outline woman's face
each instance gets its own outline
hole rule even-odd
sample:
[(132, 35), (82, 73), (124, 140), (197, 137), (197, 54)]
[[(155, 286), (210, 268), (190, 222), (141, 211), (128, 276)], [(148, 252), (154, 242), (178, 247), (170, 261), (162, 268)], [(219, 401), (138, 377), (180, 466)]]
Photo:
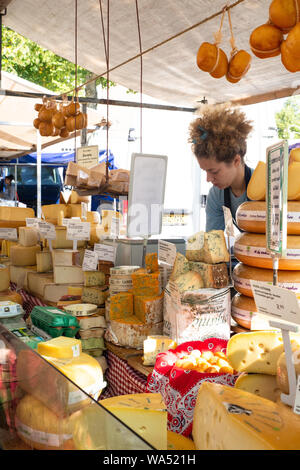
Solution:
[(211, 182), (212, 184), (220, 189), (224, 189), (231, 186), (235, 179), (237, 175), (237, 170), (241, 162), (241, 158), (238, 154), (231, 163), (220, 162), (215, 159), (215, 157), (207, 158), (197, 158), (201, 170), (206, 171), (207, 177), (207, 182)]

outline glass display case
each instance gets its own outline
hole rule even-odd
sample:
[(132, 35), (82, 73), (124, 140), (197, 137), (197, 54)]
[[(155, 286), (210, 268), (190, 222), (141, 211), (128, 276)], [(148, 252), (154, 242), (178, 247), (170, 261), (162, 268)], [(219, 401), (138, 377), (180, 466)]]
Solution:
[(0, 449), (5, 450), (150, 450), (154, 448), (107, 410), (96, 400), (86, 393), (34, 350), (28, 346), (2, 325), (0, 323)]

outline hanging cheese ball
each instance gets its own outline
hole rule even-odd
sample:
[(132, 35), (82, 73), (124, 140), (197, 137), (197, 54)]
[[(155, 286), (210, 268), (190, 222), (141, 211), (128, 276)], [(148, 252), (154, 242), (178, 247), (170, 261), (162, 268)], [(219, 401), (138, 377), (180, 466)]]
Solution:
[(82, 129), (84, 127), (84, 123), (85, 119), (83, 113), (79, 112), (75, 117), (74, 115), (74, 128), (76, 127), (77, 130)]
[(39, 129), (39, 124), (40, 126), (41, 120), (39, 118), (36, 118), (35, 120), (34, 118), (33, 125), (36, 129)]
[(65, 111), (65, 115), (69, 117), (71, 116), (75, 116), (80, 110), (80, 104), (78, 102), (74, 102), (72, 101), (67, 107), (66, 105)]
[(280, 54), (280, 46), (283, 40), (283, 36), (282, 31), (273, 25), (268, 24), (264, 24), (259, 26), (253, 30), (250, 36), (250, 46), (253, 53), (258, 57), (263, 59), (276, 56)]
[(209, 43), (207, 42), (203, 42), (200, 47), (197, 54), (197, 64), (200, 69), (204, 71), (209, 72), (212, 76), (217, 75), (216, 78), (220, 78), (226, 74), (227, 68), (224, 61), (224, 55), (227, 63), (227, 58), (224, 52), (214, 44)]
[(53, 114), (52, 118), (52, 122), (53, 126), (59, 129), (60, 129), (65, 126), (65, 118), (62, 112), (58, 111), (57, 111)]
[(47, 121), (41, 121), (40, 125), (39, 126), (39, 131), (41, 136), (52, 136), (53, 134), (54, 128), (51, 122)]
[(66, 128), (69, 132), (73, 132), (75, 129), (75, 117), (73, 116), (69, 116), (66, 120)]
[(87, 113), (83, 113), (84, 119), (84, 123), (83, 128), (87, 128), (88, 122), (88, 117)]
[(69, 132), (66, 127), (64, 127), (60, 129), (60, 137), (65, 138), (67, 138), (69, 136)]
[(51, 108), (49, 108), (43, 107), (39, 112), (38, 117), (40, 120), (41, 121), (46, 122), (50, 122), (51, 124), (52, 116), (53, 112)]
[(290, 31), (286, 39), (286, 47), (290, 54), (294, 57), (300, 59), (300, 23), (297, 23), (295, 27)]
[(299, 16), (300, 8), (300, 0), (273, 0), (270, 5), (269, 10), (269, 18), (272, 23), (279, 28), (285, 33), (291, 30), (300, 20)]
[(35, 110), (39, 112), (40, 110), (43, 106), (42, 104), (36, 103), (34, 107)]
[(60, 134), (60, 129), (59, 128), (55, 128), (55, 126), (53, 132), (52, 136), (59, 136)]
[(281, 61), (284, 66), (288, 71), (293, 73), (299, 71), (300, 71), (300, 59), (293, 56), (288, 49), (286, 43), (286, 41), (283, 41), (281, 45)]
[(252, 58), (248, 52), (244, 50), (238, 50), (232, 57), (229, 63), (228, 70), (226, 77), (227, 80), (232, 83), (237, 83), (248, 71), (250, 67)]

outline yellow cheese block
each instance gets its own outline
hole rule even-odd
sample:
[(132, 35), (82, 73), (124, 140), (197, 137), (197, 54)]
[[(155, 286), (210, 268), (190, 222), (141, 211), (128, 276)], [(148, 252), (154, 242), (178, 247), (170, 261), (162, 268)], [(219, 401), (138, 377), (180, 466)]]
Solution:
[(192, 434), (196, 449), (203, 450), (293, 450), (300, 449), (300, 423), (299, 416), (293, 413), (288, 407), (232, 387), (213, 383), (203, 382), (199, 390), (194, 411), (193, 428)]
[[(236, 214), (236, 220), (240, 229), (247, 232), (260, 233), (265, 233), (266, 229), (266, 201), (246, 201), (238, 207)], [(289, 201), (287, 208), (287, 233), (291, 235), (300, 235), (300, 201)]]
[(298, 161), (293, 161), (288, 167), (288, 200), (300, 200), (300, 162)]
[[(250, 266), (251, 266), (269, 269), (273, 269), (272, 257), (266, 252), (266, 238), (264, 234), (257, 234), (245, 232), (238, 236), (234, 245), (234, 256), (241, 262)], [(279, 270), (300, 270), (300, 236), (294, 235), (289, 235), (287, 238), (287, 245), (286, 258), (279, 258)]]
[[(232, 336), (228, 342), (226, 355), (230, 364), (235, 370), (239, 372), (260, 373), (272, 375), (276, 375), (277, 361), (284, 350), (281, 332), (269, 330), (271, 331), (259, 331), (243, 333), (239, 333)], [(291, 334), (291, 341), (293, 345), (300, 344), (300, 336), (295, 334)]]
[(18, 229), (19, 237), (19, 244), (23, 246), (36, 246), (39, 241), (39, 237), (38, 232), (35, 228), (31, 227), (21, 227)]
[(300, 148), (292, 148), (289, 155), (289, 164), (290, 164), (295, 161), (300, 162)]
[(59, 222), (61, 218), (61, 213), (63, 213), (63, 218), (67, 217), (67, 205), (65, 204), (52, 204), (48, 205), (43, 205), (41, 209), (42, 209), (42, 214), (44, 215), (46, 223), (47, 222), (56, 225), (60, 225)]
[(156, 449), (163, 450), (167, 450), (167, 410), (160, 394), (158, 393), (142, 393), (138, 394), (123, 395), (106, 399), (100, 401), (101, 405), (103, 406), (116, 416)]
[(69, 338), (64, 336), (60, 336), (47, 341), (44, 341), (38, 344), (37, 350), (40, 355), (46, 356), (50, 358), (58, 359), (62, 358), (67, 359), (73, 358), (79, 356), (82, 352), (82, 348), (81, 341), (77, 339), (73, 338)]
[(41, 251), (36, 253), (36, 260), (37, 272), (41, 272), (41, 273), (45, 272), (49, 272), (53, 270), (52, 257), (51, 251), (45, 250)]
[(265, 162), (259, 161), (251, 176), (247, 189), (247, 195), (249, 199), (257, 201), (265, 200), (266, 190), (266, 166)]
[[(234, 284), (234, 288), (240, 293), (249, 297), (253, 297), (250, 280), (265, 282), (268, 284), (273, 284), (273, 269), (265, 269), (257, 267), (249, 266), (243, 263), (238, 263), (233, 270), (232, 276)], [(278, 286), (293, 291), (300, 298), (300, 274), (298, 271), (278, 270)]]
[(186, 258), (190, 261), (196, 261), (213, 264), (223, 262), (229, 262), (229, 253), (227, 249), (224, 233), (222, 230), (213, 230), (209, 232), (199, 232), (194, 235), (188, 239), (187, 243), (186, 252)]
[(11, 264), (15, 266), (32, 266), (36, 265), (36, 255), (41, 249), (39, 245), (25, 247), (18, 244), (19, 245), (15, 245), (11, 246), (10, 250), (10, 254)]
[(160, 353), (165, 351), (169, 349), (175, 349), (177, 345), (175, 341), (170, 338), (166, 336), (152, 335), (153, 336), (148, 336), (146, 340), (144, 340), (143, 345), (143, 364), (147, 366), (155, 365), (156, 360), (156, 356)]
[(171, 431), (167, 431), (167, 450), (196, 450), (195, 444), (194, 444), (193, 440), (181, 435)]
[(91, 196), (80, 196), (76, 191), (72, 190), (68, 201), (68, 204), (79, 204), (82, 202), (89, 203), (91, 199)]
[(242, 373), (238, 378), (235, 384), (235, 388), (248, 392), (275, 402), (280, 398), (280, 389), (277, 383), (276, 376), (264, 374), (254, 374)]
[(7, 266), (0, 264), (0, 292), (6, 291), (9, 289), (10, 285), (10, 271), (9, 266)]
[(0, 206), (0, 228), (15, 228), (23, 226), (26, 226), (26, 218), (34, 218), (35, 216), (34, 210), (30, 208), (10, 207), (4, 206)]
[(77, 218), (81, 218), (82, 214), (82, 208), (81, 203), (77, 203), (79, 204), (67, 204), (67, 216), (68, 218), (72, 218), (76, 217)]
[[(67, 237), (67, 228), (65, 227), (57, 226), (55, 227), (56, 233), (56, 239), (52, 241), (52, 248), (55, 249), (72, 249), (73, 247), (73, 240), (68, 240)], [(84, 247), (86, 244), (86, 242), (78, 239), (77, 244), (77, 248)]]
[(72, 439), (72, 428), (70, 418), (61, 419), (45, 406), (45, 405), (32, 395), (25, 395), (18, 404), (16, 409), (15, 418), (16, 431), (21, 440), (35, 449), (40, 450), (70, 450), (74, 449)]
[(82, 292), (83, 286), (79, 287), (73, 286), (69, 286), (68, 289), (68, 295), (74, 295), (78, 296), (77, 295), (81, 296), (82, 294)]

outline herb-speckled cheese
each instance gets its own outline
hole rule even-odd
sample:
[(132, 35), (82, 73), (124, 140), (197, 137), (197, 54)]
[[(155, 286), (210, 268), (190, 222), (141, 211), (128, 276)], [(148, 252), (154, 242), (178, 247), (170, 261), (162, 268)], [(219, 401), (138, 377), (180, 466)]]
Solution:
[(188, 240), (187, 245), (186, 256), (188, 260), (192, 261), (196, 261), (208, 263), (212, 264), (229, 261), (229, 253), (227, 249), (224, 232), (220, 230), (213, 230), (209, 232), (198, 232)]
[(174, 282), (177, 286), (180, 292), (197, 290), (203, 288), (204, 286), (201, 274), (198, 273), (194, 271), (190, 271), (184, 274), (183, 274), (174, 280)]
[(229, 283), (229, 279), (227, 267), (226, 263), (211, 264), (200, 262), (195, 262), (191, 261), (189, 264), (191, 270), (201, 274), (204, 286), (204, 288), (222, 288), (227, 287)]
[(103, 272), (97, 271), (84, 271), (84, 286), (88, 287), (103, 286), (105, 285), (105, 275)]

